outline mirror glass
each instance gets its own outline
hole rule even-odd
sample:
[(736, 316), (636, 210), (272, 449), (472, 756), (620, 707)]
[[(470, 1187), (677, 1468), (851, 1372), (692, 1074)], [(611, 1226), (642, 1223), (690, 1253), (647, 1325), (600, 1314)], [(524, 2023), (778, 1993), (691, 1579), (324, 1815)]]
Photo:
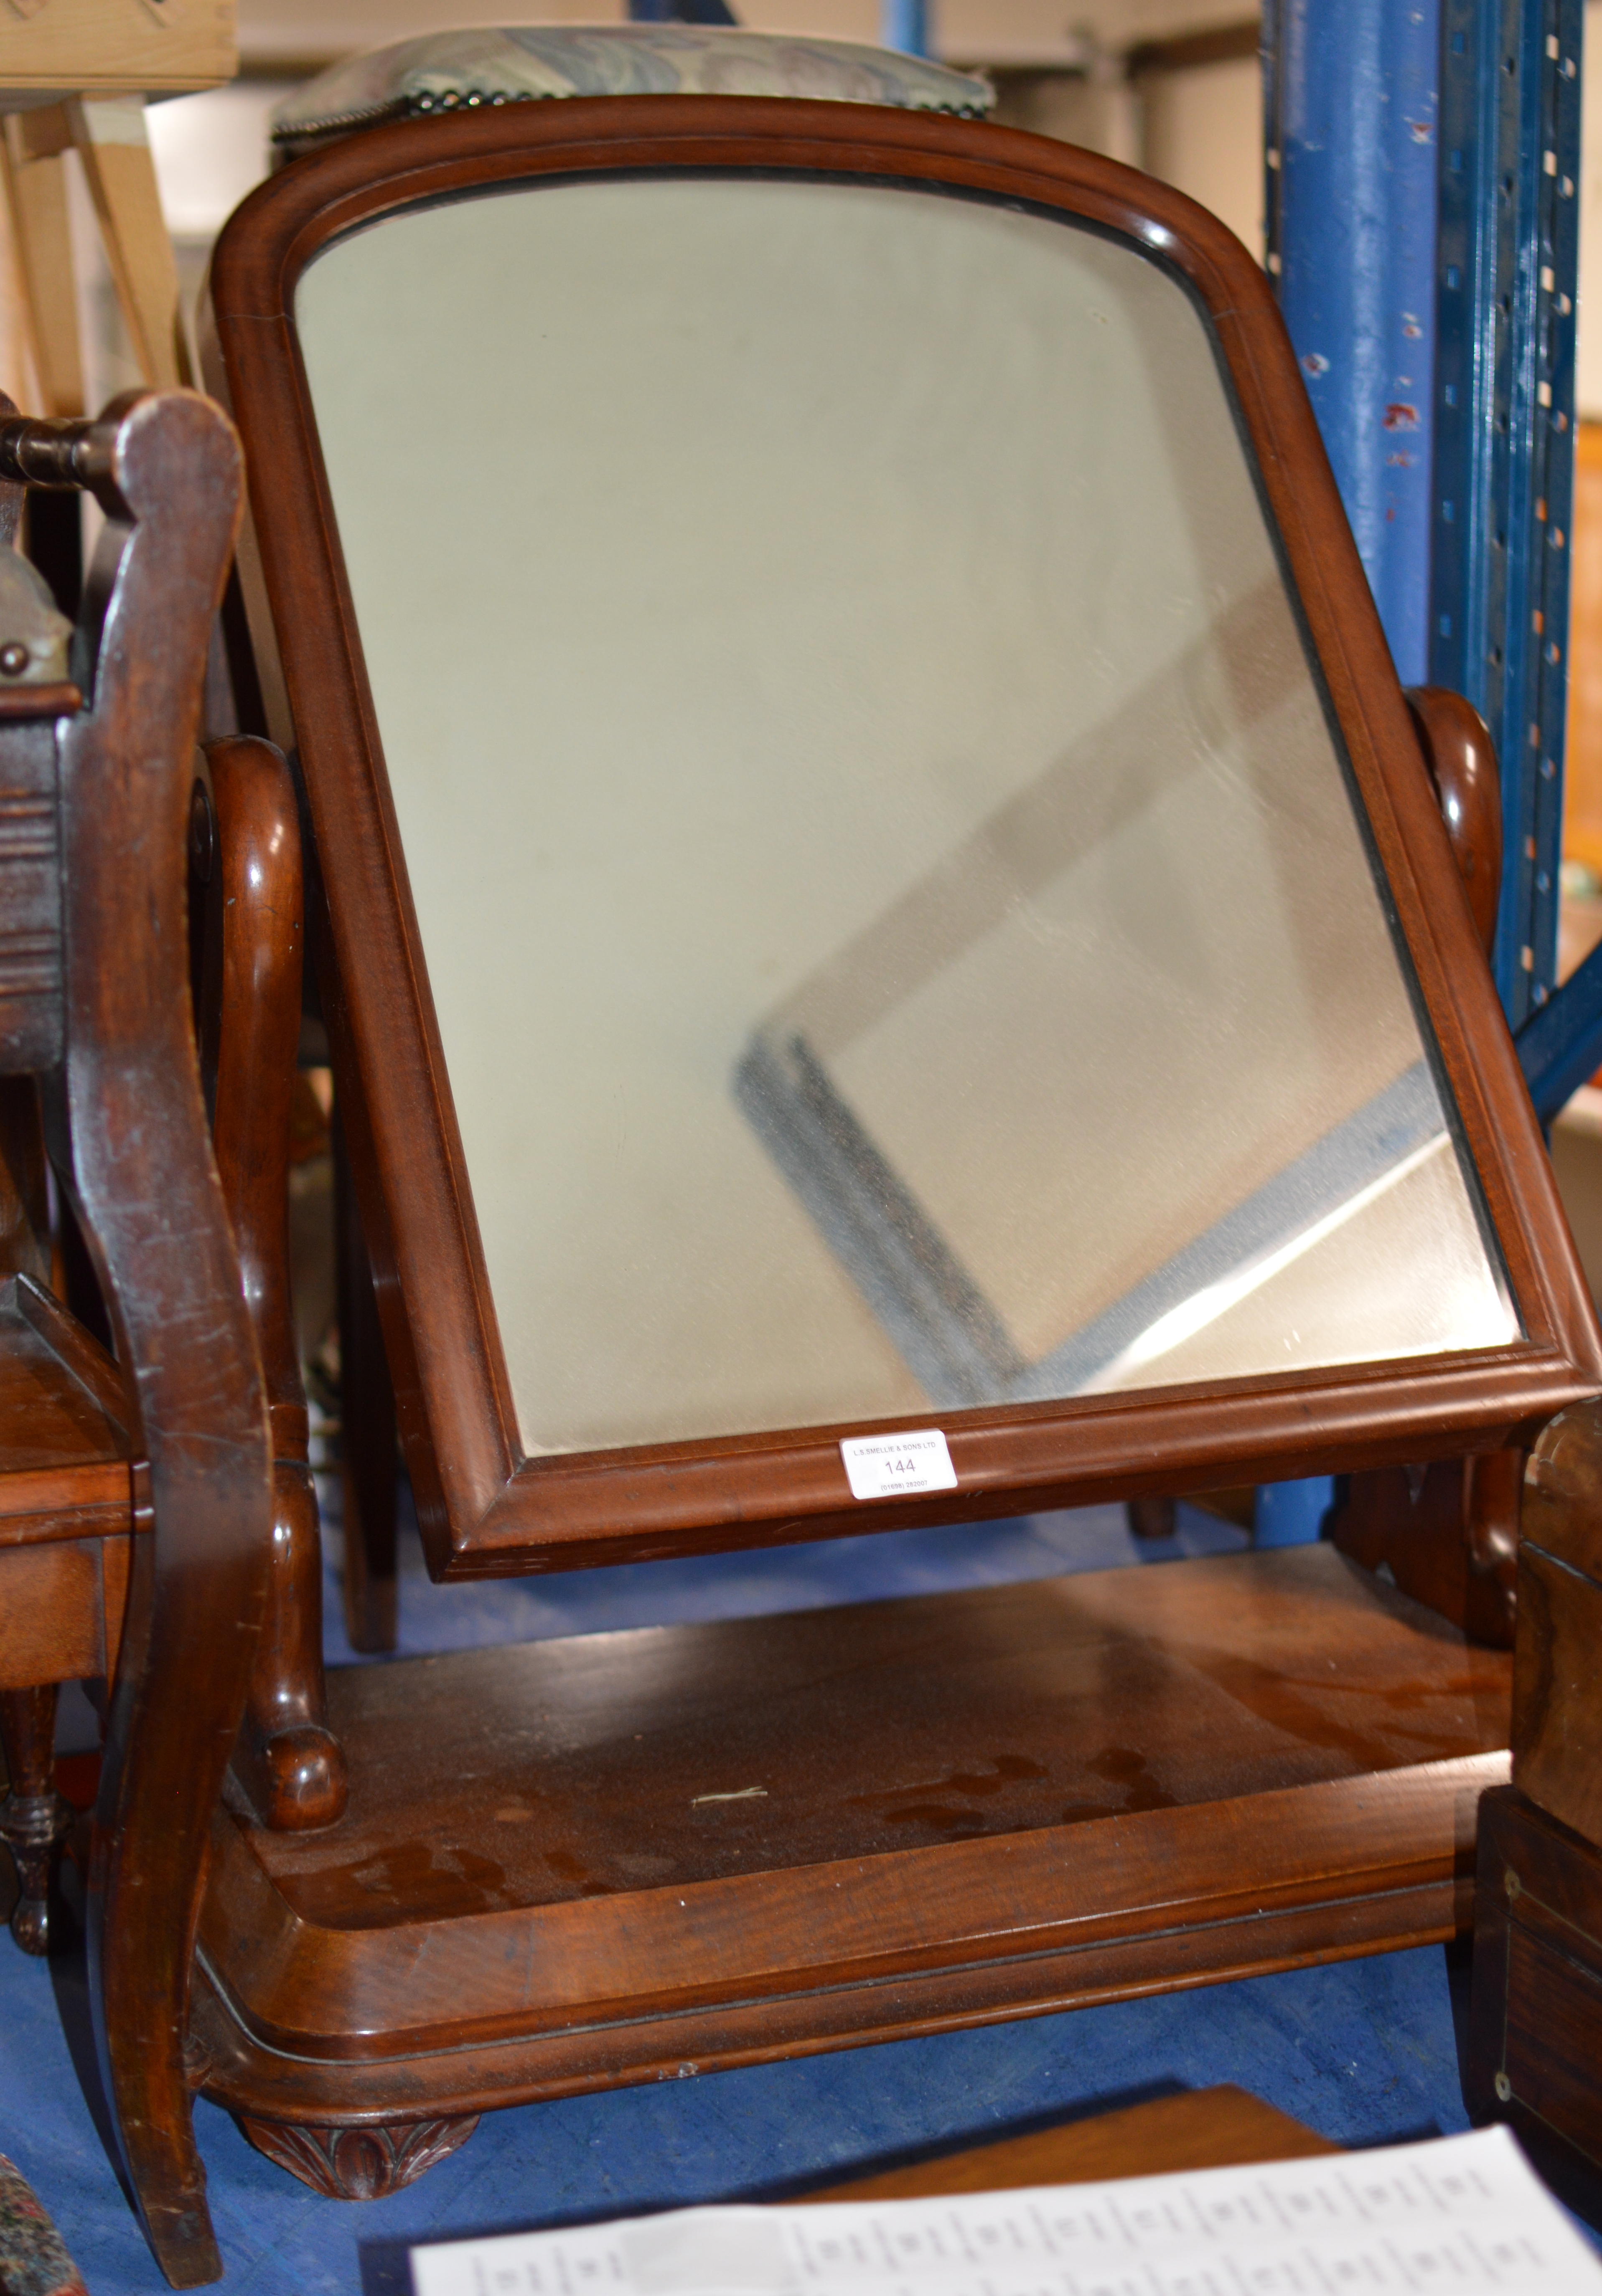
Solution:
[(675, 176), (535, 184), (400, 213), (332, 246), (303, 275), (295, 313), (509, 1373), (528, 1454), (859, 1420), (1491, 1346), (1517, 1331), (1472, 1176), (1460, 1152), (1207, 328), (1183, 286), (1140, 252), (1072, 221), (934, 191), (812, 179)]

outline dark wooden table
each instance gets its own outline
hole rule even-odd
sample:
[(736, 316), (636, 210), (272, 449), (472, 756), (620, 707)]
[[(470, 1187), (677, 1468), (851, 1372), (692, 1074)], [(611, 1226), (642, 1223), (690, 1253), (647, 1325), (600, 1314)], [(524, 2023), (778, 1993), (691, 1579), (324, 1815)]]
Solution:
[(1343, 2149), (1232, 2083), (1151, 2100), (1132, 2107), (967, 2148), (795, 2196), (810, 2203), (916, 2198), (1187, 2171), (1330, 2154)]

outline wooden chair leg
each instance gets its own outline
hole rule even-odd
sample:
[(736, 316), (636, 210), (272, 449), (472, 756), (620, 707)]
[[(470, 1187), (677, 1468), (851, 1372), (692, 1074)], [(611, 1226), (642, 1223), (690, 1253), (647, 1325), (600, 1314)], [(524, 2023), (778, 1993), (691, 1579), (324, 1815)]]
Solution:
[(65, 108), (53, 105), (8, 117), (0, 141), (0, 163), (28, 321), (30, 348), (44, 413), (56, 418), (83, 413), (85, 394), (63, 158), (72, 141)]
[(398, 1433), (396, 1408), (368, 1257), (336, 1105), (333, 1136), (345, 1535), (343, 1590), (346, 1631), (352, 1648), (367, 1653), (392, 1651), (398, 1639)]
[(11, 1849), (21, 1890), (10, 1923), (14, 1940), (24, 1952), (42, 1956), (48, 1950), (48, 1888), (56, 1852), (74, 1822), (70, 1807), (53, 1787), (53, 1744), (58, 1689), (53, 1685), (0, 1693), (0, 1730), (10, 1790), (0, 1808), (0, 1837)]
[(192, 361), (182, 325), (177, 265), (162, 211), (147, 135), (143, 98), (91, 99), (72, 99), (65, 108), (72, 140), (85, 169), (121, 308), (137, 362), (146, 381), (157, 388), (192, 383)]

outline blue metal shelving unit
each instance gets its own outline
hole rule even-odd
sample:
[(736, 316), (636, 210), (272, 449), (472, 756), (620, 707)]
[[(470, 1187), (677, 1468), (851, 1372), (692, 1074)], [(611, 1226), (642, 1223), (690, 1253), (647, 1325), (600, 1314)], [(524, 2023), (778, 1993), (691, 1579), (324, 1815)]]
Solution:
[[(1582, 0), (1270, 0), (1265, 17), (1269, 263), (1403, 680), (1428, 679), (1466, 693), (1491, 726), (1502, 767), (1507, 860), (1492, 965), (1515, 1032), (1545, 1006), (1555, 987), (1573, 439)], [(1546, 1024), (1526, 1059), (1534, 1086), (1573, 1067), (1575, 1035), (1602, 1027), (1602, 974), (1565, 996), (1563, 1025)]]
[[(1539, 1113), (1549, 1122), (1576, 1084), (1602, 1064), (1602, 951), (1556, 991), (1573, 472), (1583, 0), (1263, 0), (1268, 260), (1401, 676), (1465, 693), (1489, 722), (1501, 762), (1506, 859), (1492, 967)], [(1330, 1486), (1319, 1479), (1267, 1494), (1263, 1533), (1274, 1542), (1313, 1535)], [(924, 54), (930, 47), (926, 0), (881, 0), (884, 44)], [(723, 0), (628, 0), (635, 19), (734, 21)]]
[(1502, 767), (1506, 860), (1493, 964), (1499, 990), (1516, 1033), (1546, 1004), (1555, 986), (1573, 487), (1582, 0), (1442, 0), (1437, 388), (1430, 678), (1467, 694), (1491, 726)]
[(881, 0), (881, 40), (884, 46), (923, 57), (930, 54), (930, 29), (927, 0)]
[[(1406, 683), (1424, 683), (1429, 657), (1434, 372), (1439, 0), (1265, 0), (1263, 20), (1266, 258), (1399, 672)], [(1313, 1541), (1335, 1496), (1333, 1478), (1320, 1476), (1260, 1488), (1253, 1533), (1259, 1547)]]
[[(1401, 676), (1454, 687), (1476, 703), (1496, 738), (1502, 772), (1505, 862), (1493, 967), (1542, 1119), (1602, 1060), (1602, 955), (1555, 996), (1574, 428), (1582, 0), (1266, 0), (1263, 25), (1269, 262)], [(1317, 1480), (1261, 1494), (1261, 1529), (1276, 1538), (1310, 1535), (1328, 1488)]]
[(725, 0), (628, 0), (629, 20), (646, 22), (682, 22), (694, 24), (734, 25), (739, 20)]
[(1428, 658), (1434, 335), (1438, 0), (1268, 0), (1264, 20), (1267, 261), (1402, 680), (1425, 683)]

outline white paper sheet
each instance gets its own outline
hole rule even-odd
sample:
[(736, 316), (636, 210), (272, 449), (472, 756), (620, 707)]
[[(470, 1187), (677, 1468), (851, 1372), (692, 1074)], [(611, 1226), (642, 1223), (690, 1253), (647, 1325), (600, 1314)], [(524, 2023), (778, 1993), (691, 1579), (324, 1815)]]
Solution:
[(1425, 2143), (1252, 2167), (926, 2200), (782, 2207), (702, 2208), (570, 2230), (464, 2241), (411, 2251), (415, 2296), (1401, 2296), (1598, 2295), (1602, 2266), (1531, 2170), (1508, 2131), (1499, 2128)]

